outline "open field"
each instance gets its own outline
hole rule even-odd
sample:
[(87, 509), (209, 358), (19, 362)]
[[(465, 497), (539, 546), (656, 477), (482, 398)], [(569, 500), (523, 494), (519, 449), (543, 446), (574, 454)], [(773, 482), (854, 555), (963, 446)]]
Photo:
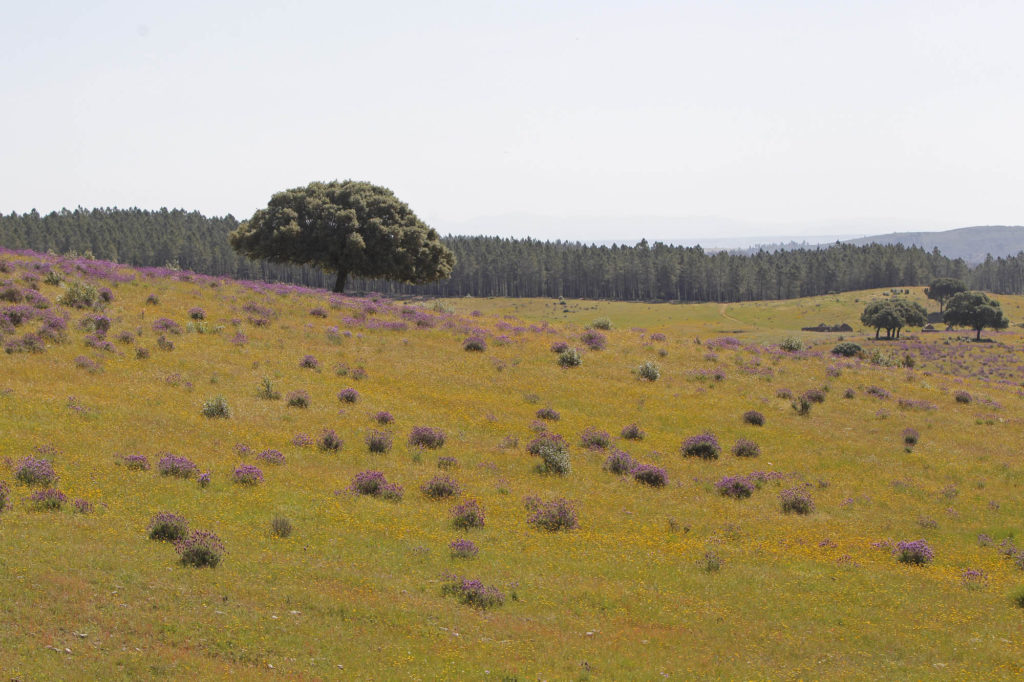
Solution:
[[(4, 253), (0, 284), (3, 343), (12, 344), (46, 324), (45, 351), (0, 354), (0, 479), (8, 489), (0, 525), (0, 674), (19, 679), (217, 678), (356, 679), (966, 678), (1010, 678), (1024, 673), (1024, 612), (1011, 599), (1024, 584), (1023, 540), (1024, 342), (1024, 297), (999, 296), (1012, 328), (971, 344), (964, 333), (909, 333), (900, 341), (874, 341), (857, 319), (875, 291), (766, 303), (680, 305), (522, 299), (467, 299), (405, 303), (46, 256)], [(216, 568), (184, 567), (173, 544), (148, 538), (149, 521), (161, 511), (180, 514), (191, 528), (214, 532), (226, 548)], [(17, 473), (25, 457), (51, 462), (66, 504), (46, 511)], [(579, 527), (551, 532), (529, 523), (531, 497), (572, 502)], [(545, 473), (527, 445), (548, 431), (568, 442), (569, 473)], [(615, 449), (665, 472), (667, 483), (658, 487), (605, 469)], [(853, 324), (864, 358), (832, 356), (840, 335), (798, 332), (819, 322)], [(451, 574), (494, 587), (504, 602), (481, 609), (451, 594)], [(354, 493), (353, 479), (374, 470), (403, 488), (400, 501)], [(76, 281), (110, 294), (87, 309), (60, 305)], [(718, 457), (683, 456), (683, 442), (708, 430), (722, 446)], [(485, 512), (484, 527), (456, 529), (450, 510), (473, 499)], [(896, 544), (923, 539), (935, 558), (922, 565), (900, 562)], [(192, 461), (197, 471), (185, 478), (157, 472), (167, 452)], [(459, 486), (454, 496), (431, 498), (420, 487), (445, 474)], [(409, 444), (417, 426), (444, 432), (440, 448)], [(581, 366), (561, 368), (552, 344), (581, 348)], [(785, 513), (781, 501), (786, 493), (811, 499), (812, 514)], [(752, 493), (740, 499), (720, 493), (718, 483), (732, 475)], [(449, 545), (468, 538), (480, 550), (475, 558), (453, 558)], [(249, 486), (233, 480), (243, 465), (259, 467), (263, 482)], [(343, 443), (336, 451), (319, 447), (323, 430), (333, 430)], [(733, 456), (740, 438), (757, 443), (759, 456)], [(650, 382), (634, 373), (645, 361), (656, 364), (661, 376)], [(590, 350), (584, 326), (606, 316), (614, 328), (590, 334)], [(226, 401), (229, 417), (203, 416), (218, 396)], [(288, 538), (271, 532), (276, 515), (294, 526)], [(814, 389), (806, 415), (794, 410), (794, 399)], [(790, 335), (804, 340), (803, 351), (778, 348)], [(642, 441), (619, 436), (632, 423), (645, 432)], [(484, 351), (463, 350), (468, 336), (483, 339)], [(743, 421), (748, 410), (763, 414), (762, 427)]]

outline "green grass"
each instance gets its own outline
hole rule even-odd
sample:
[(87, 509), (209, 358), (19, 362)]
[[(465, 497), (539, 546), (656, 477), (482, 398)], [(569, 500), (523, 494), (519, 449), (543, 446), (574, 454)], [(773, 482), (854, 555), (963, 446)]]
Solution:
[[(353, 320), (364, 301), (317, 292), (137, 274), (131, 282), (89, 281), (114, 290), (109, 337), (136, 330), (151, 359), (137, 360), (132, 346), (115, 343), (116, 354), (88, 349), (76, 324), (85, 312), (68, 310), (70, 338), (40, 354), (0, 355), (0, 479), (11, 486), (12, 507), (0, 514), (0, 671), (22, 679), (216, 678), (276, 673), (298, 679), (354, 678), (530, 679), (781, 678), (1011, 677), (1022, 673), (1021, 610), (1010, 600), (1024, 573), (995, 549), (1003, 538), (1022, 536), (1020, 441), (1022, 338), (1016, 330), (992, 335), (1000, 344), (963, 344), (952, 334), (921, 334), (905, 351), (859, 327), (860, 308), (879, 291), (770, 303), (680, 305), (566, 301), (494, 299), (456, 299), (454, 315), (435, 314), (435, 328), (371, 329), (373, 321), (400, 321), (404, 303), (387, 304), (364, 320)], [(33, 512), (12, 468), (41, 445), (53, 445), (60, 490), (97, 505), (93, 514)], [(147, 539), (146, 524), (159, 511), (173, 511), (222, 538), (228, 551), (214, 569), (185, 568), (170, 545)], [(606, 430), (637, 460), (666, 468), (670, 484), (655, 489), (601, 470), (606, 453), (580, 448), (580, 433), (590, 425)], [(542, 475), (526, 450), (536, 409), (547, 405), (562, 414), (550, 427), (569, 441), (572, 470), (568, 476)], [(853, 324), (847, 339), (896, 356), (915, 355), (915, 370), (829, 357), (839, 335), (798, 332), (820, 322)], [(549, 534), (527, 525), (523, 499), (530, 495), (573, 499), (581, 528)], [(580, 368), (560, 369), (549, 345), (562, 339), (577, 347), (583, 327), (601, 316), (613, 320), (606, 350), (585, 353)], [(507, 595), (504, 605), (480, 611), (441, 593), (449, 571), (496, 586)], [(458, 458), (459, 499), (431, 500), (419, 492), (443, 455)], [(192, 306), (205, 309), (207, 332), (173, 335), (174, 351), (158, 350), (151, 322), (163, 316), (185, 325)], [(353, 475), (372, 468), (405, 488), (401, 503), (348, 493)], [(713, 489), (718, 478), (756, 471), (782, 472), (744, 501), (723, 497)], [(158, 454), (186, 455), (212, 476), (209, 488), (155, 473)], [(877, 542), (920, 539), (936, 550), (934, 563), (907, 567)], [(684, 438), (712, 429), (724, 448), (718, 461), (689, 460), (678, 453)], [(449, 508), (471, 497), (486, 509), (486, 526), (459, 532), (450, 523)], [(817, 511), (806, 517), (781, 513), (778, 494), (800, 483), (807, 483)], [(775, 393), (828, 387), (827, 399), (803, 418)], [(296, 433), (317, 434), (333, 428), (345, 443), (336, 454), (291, 445)], [(422, 450), (407, 445), (408, 432), (416, 425), (440, 427), (448, 437), (442, 449)], [(312, 396), (307, 410), (257, 396), (265, 376), (281, 394), (304, 389)], [(388, 454), (369, 453), (363, 438), (374, 428), (393, 431), (395, 444)], [(240, 464), (260, 465), (266, 481), (254, 487), (230, 482)], [(481, 548), (475, 560), (451, 559), (447, 544), (463, 536)], [(251, 301), (275, 310), (270, 327), (254, 327), (242, 307)], [(740, 437), (756, 440), (763, 454), (755, 459), (734, 458), (728, 451)], [(486, 352), (465, 352), (461, 343), (475, 326), (488, 331)], [(783, 355), (770, 348), (792, 334), (803, 338), (809, 352)], [(145, 473), (118, 465), (119, 454), (147, 455), (155, 468)], [(203, 405), (221, 395), (231, 408), (227, 419), (204, 418)], [(660, 365), (658, 381), (639, 381), (632, 372), (645, 360)], [(284, 466), (262, 465), (254, 455), (270, 447), (286, 454)], [(619, 429), (635, 421), (647, 432), (643, 442), (620, 440)], [(978, 376), (987, 358), (1001, 367), (1007, 384)], [(721, 570), (707, 574), (697, 564), (708, 550), (723, 558)], [(292, 535), (279, 539), (269, 525), (276, 515), (292, 521)], [(999, 297), (1011, 320), (1020, 320), (1024, 299)], [(710, 349), (708, 342), (725, 335), (741, 339), (741, 349)], [(337, 363), (367, 369), (363, 381), (335, 374)], [(900, 433), (909, 426), (920, 431), (920, 443), (907, 453)], [(7, 255), (13, 281), (34, 259)], [(961, 576), (968, 567), (985, 571), (981, 586), (966, 586)], [(100, 362), (100, 373), (75, 368), (79, 354)], [(360, 391), (358, 403), (340, 403), (336, 394), (348, 386)], [(900, 408), (898, 398), (932, 402), (934, 410)], [(751, 408), (766, 415), (763, 428), (741, 422)], [(952, 392), (966, 389), (976, 398), (970, 405), (955, 404)], [(380, 409), (396, 416), (385, 428), (370, 419)], [(885, 401), (864, 394), (874, 384), (893, 394)], [(696, 371), (722, 369), (724, 380), (700, 379)], [(319, 359), (318, 371), (298, 367), (307, 353)], [(41, 283), (41, 294), (55, 301), (61, 288)], [(997, 546), (979, 546), (978, 533), (991, 535)], [(506, 436), (518, 437), (518, 448), (498, 447)], [(327, 328), (352, 332), (334, 343)], [(245, 346), (230, 342), (237, 330), (249, 337)], [(318, 305), (329, 311), (326, 320), (308, 314)], [(555, 333), (528, 330), (547, 320)], [(67, 281), (82, 278), (69, 261)]]

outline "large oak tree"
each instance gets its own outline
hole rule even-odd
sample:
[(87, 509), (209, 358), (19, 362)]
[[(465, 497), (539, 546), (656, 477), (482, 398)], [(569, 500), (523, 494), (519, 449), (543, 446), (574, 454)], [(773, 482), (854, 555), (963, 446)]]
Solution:
[(441, 243), (438, 233), (424, 223), (389, 189), (364, 182), (348, 181), (314, 182), (305, 187), (294, 188), (274, 194), (266, 208), (259, 210), (230, 234), (231, 246), (249, 257), (273, 262), (311, 265), (338, 273), (334, 292), (343, 292), (348, 275), (377, 279), (390, 279), (412, 284), (425, 284), (450, 276), (455, 260), (451, 251)]

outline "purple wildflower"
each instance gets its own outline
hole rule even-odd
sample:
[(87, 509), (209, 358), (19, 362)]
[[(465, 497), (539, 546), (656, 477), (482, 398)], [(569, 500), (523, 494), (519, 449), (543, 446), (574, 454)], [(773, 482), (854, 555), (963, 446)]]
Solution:
[(167, 453), (162, 456), (157, 465), (158, 471), (162, 476), (171, 476), (181, 478), (189, 478), (198, 471), (195, 464), (187, 458)]
[(261, 470), (257, 467), (253, 465), (242, 465), (234, 470), (233, 477), (233, 481), (238, 484), (254, 486), (263, 482), (264, 478)]
[(682, 446), (682, 453), (686, 456), (695, 456), (704, 459), (717, 459), (721, 451), (721, 448), (714, 434), (710, 432), (706, 432), (689, 437), (685, 440)]

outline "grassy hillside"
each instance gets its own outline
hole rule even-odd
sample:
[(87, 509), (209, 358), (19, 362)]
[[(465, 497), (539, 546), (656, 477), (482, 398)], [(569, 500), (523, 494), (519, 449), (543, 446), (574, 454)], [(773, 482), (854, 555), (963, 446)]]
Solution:
[[(1020, 448), (1024, 362), (1019, 328), (988, 336), (995, 343), (969, 343), (956, 333), (907, 334), (901, 342), (875, 342), (865, 329), (845, 336), (865, 350), (861, 358), (832, 356), (839, 335), (793, 332), (803, 326), (857, 321), (869, 292), (765, 304), (653, 305), (536, 299), (466, 299), (421, 303), (341, 297), (319, 291), (8, 252), (0, 257), (0, 336), (12, 353), (0, 354), (0, 474), (8, 492), (0, 520), (0, 673), (19, 679), (247, 678), (276, 675), (291, 679), (545, 679), (1010, 677), (1024, 672), (1024, 612), (1011, 598), (1024, 583), (1024, 555), (1013, 544), (1024, 529)], [(152, 518), (163, 511), (181, 515), (191, 529), (214, 532), (225, 550), (214, 568), (184, 566), (173, 543), (148, 538)], [(568, 474), (546, 473), (528, 446), (545, 433), (560, 434), (568, 445)], [(537, 525), (537, 500), (566, 500), (578, 527), (551, 531)], [(355, 493), (353, 480), (367, 471), (381, 471), (398, 499)], [(683, 455), (683, 442), (707, 430), (722, 446), (717, 459)], [(474, 499), (484, 512), (484, 527), (456, 528), (452, 509)], [(898, 543), (921, 540), (935, 559), (922, 565), (900, 562)], [(617, 449), (629, 453), (648, 483), (606, 470)], [(563, 368), (550, 346), (560, 343), (583, 350), (580, 367)], [(168, 453), (196, 464), (191, 476), (160, 475)], [(444, 444), (434, 449), (408, 441), (422, 426), (442, 431)], [(31, 498), (51, 486), (68, 498), (56, 511)], [(1000, 297), (1012, 321), (1024, 320), (1024, 298)], [(476, 558), (454, 557), (450, 545), (461, 538), (476, 545)], [(46, 467), (26, 457), (53, 464), (56, 483), (25, 484)], [(810, 514), (783, 511), (783, 499), (810, 499)], [(257, 467), (263, 480), (252, 486), (234, 481), (247, 467)], [(741, 438), (757, 444), (758, 457), (731, 454)], [(287, 518), (294, 530), (281, 538), (271, 528), (275, 517)], [(217, 399), (224, 398), (229, 417), (203, 416)], [(614, 328), (587, 334), (584, 326), (604, 316)], [(338, 450), (321, 448), (325, 429), (343, 441)], [(661, 375), (649, 382), (635, 371), (653, 362)], [(804, 339), (803, 351), (778, 347), (790, 335)], [(632, 423), (645, 433), (641, 441), (619, 435)], [(799, 397), (814, 390), (807, 414), (798, 414)], [(484, 351), (463, 350), (470, 336), (484, 341)], [(743, 420), (749, 410), (763, 414), (762, 427)]]

